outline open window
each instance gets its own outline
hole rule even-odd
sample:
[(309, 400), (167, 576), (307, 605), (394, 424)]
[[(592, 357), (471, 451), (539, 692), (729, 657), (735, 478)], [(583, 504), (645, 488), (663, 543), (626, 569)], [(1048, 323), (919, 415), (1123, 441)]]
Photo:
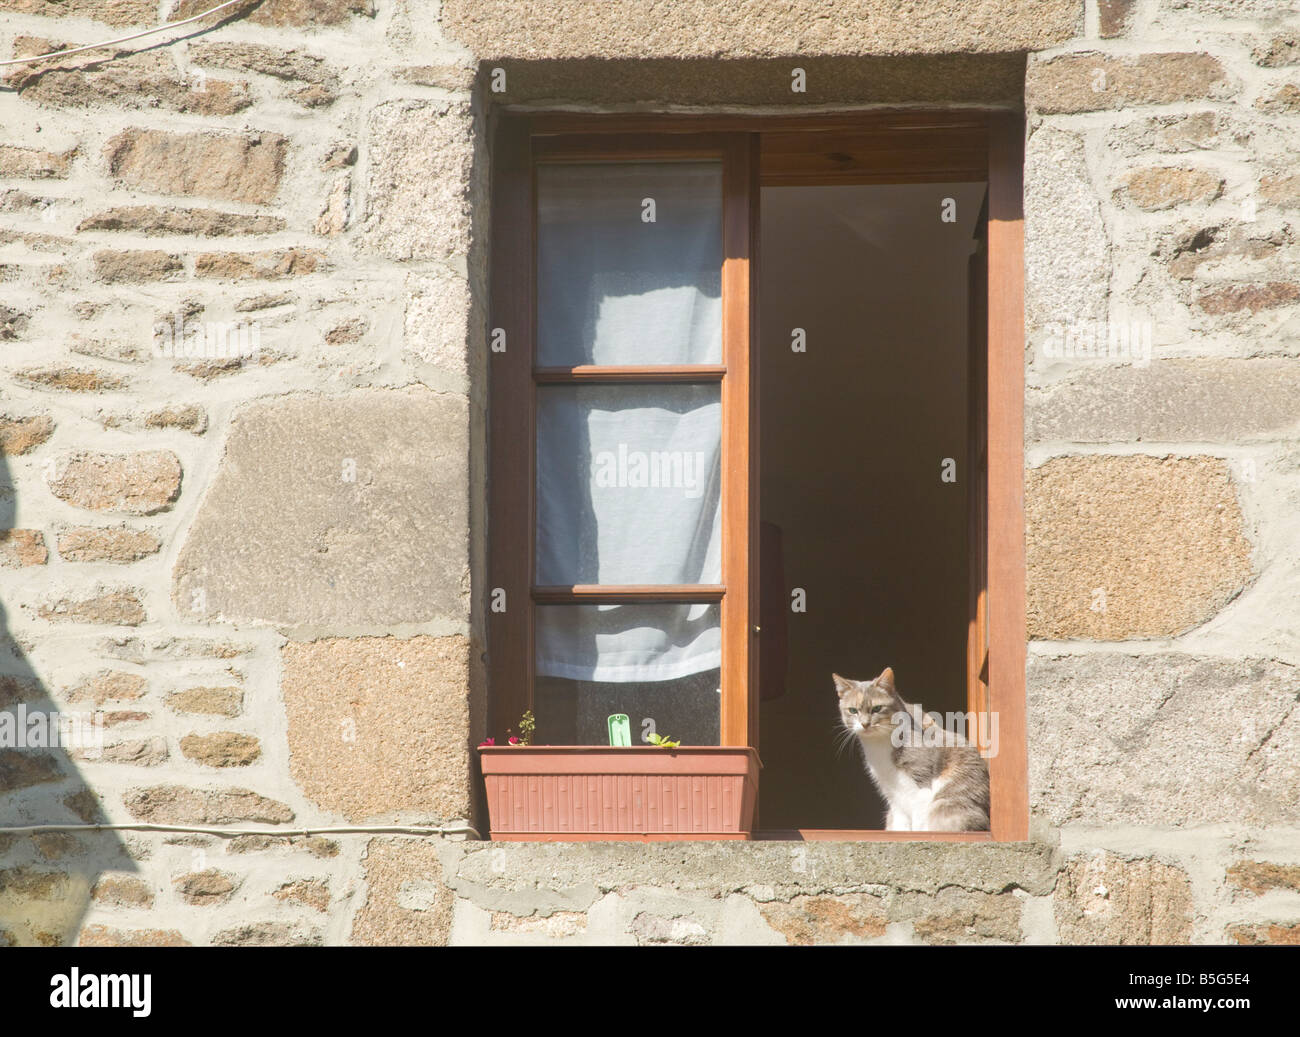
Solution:
[(489, 725), (498, 733), (532, 710), (539, 744), (609, 745), (609, 717), (626, 716), (634, 745), (658, 734), (692, 746), (751, 746), (762, 756), (757, 835), (799, 838), (885, 838), (874, 791), (856, 756), (837, 755), (832, 670), (867, 678), (892, 665), (905, 698), (940, 712), (997, 713), (991, 759), (992, 831), (946, 837), (1017, 839), (1026, 836), (1022, 462), (1021, 119), (1008, 113), (888, 113), (772, 119), (499, 114), (494, 144), (492, 339), (489, 373)]

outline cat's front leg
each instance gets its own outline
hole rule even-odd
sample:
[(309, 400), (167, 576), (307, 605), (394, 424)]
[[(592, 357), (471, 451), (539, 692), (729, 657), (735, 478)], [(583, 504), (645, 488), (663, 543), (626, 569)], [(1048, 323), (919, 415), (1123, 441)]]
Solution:
[(890, 831), (911, 831), (911, 826), (907, 823), (907, 819), (894, 809), (890, 807), (887, 811), (885, 822), (885, 830)]

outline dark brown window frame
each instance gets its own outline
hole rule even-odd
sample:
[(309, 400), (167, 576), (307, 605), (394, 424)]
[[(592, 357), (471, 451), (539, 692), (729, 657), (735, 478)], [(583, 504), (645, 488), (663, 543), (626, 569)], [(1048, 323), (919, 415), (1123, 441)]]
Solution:
[[(972, 387), (986, 394), (986, 407), (972, 409), (971, 436), (986, 445), (983, 479), (987, 508), (972, 509), (972, 595), (968, 636), (968, 709), (998, 711), (1000, 751), (990, 759), (991, 827), (987, 834), (817, 830), (755, 834), (759, 838), (982, 841), (1025, 840), (1028, 828), (1025, 680), (1026, 651), (1023, 483), (1023, 116), (1009, 111), (881, 111), (805, 116), (701, 116), (605, 115), (497, 110), (493, 132), (491, 327), (505, 332), (506, 351), (489, 354), (488, 588), (492, 595), (505, 592), (505, 611), (488, 610), (489, 728), (500, 732), (532, 705), (534, 604), (567, 602), (720, 601), (723, 650), (720, 745), (758, 745), (758, 633), (757, 382), (751, 352), (755, 315), (757, 198), (761, 184), (989, 181), (986, 240), (987, 306), (972, 328), (972, 342), (982, 327), (987, 364), (972, 364)], [(535, 176), (538, 162), (580, 159), (688, 158), (708, 156), (723, 161), (723, 364), (705, 367), (535, 368)], [(722, 585), (706, 587), (534, 587), (535, 385), (598, 383), (712, 382), (721, 386), (723, 419)]]

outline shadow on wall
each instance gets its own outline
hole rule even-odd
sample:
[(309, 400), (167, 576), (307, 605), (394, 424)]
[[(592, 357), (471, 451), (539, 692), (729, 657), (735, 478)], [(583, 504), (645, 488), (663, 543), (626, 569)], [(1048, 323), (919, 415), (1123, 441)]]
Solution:
[[(101, 872), (137, 870), (117, 832), (9, 832), (4, 829), (55, 824), (103, 823), (107, 821), (94, 792), (74, 761), (74, 755), (94, 754), (96, 741), (102, 746), (102, 725), (96, 730), (93, 702), (78, 712), (62, 712), (9, 630), (6, 607), (0, 602), (0, 946), (69, 944), (75, 941)], [(6, 456), (0, 451), (0, 560), (15, 544), (16, 495)]]

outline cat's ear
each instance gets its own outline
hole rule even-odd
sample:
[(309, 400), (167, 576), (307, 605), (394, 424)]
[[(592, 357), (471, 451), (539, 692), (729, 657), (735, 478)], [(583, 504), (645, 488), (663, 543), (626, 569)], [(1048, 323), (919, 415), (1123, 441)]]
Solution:
[(838, 695), (842, 697), (846, 694), (856, 689), (856, 683), (833, 673), (832, 675)]
[(886, 667), (876, 679), (874, 683), (890, 694), (896, 694), (894, 674), (892, 668)]

